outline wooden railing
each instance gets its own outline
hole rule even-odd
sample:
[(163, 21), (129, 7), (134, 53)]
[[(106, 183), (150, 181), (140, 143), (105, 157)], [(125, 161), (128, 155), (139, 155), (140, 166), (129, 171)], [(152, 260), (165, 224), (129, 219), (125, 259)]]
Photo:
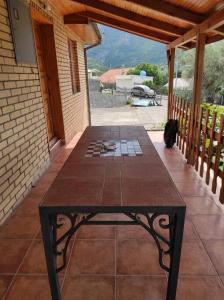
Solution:
[(193, 158), (192, 161), (195, 168), (199, 173), (201, 177), (205, 177), (206, 184), (211, 186), (212, 192), (216, 194), (218, 177), (221, 179), (221, 187), (219, 199), (221, 203), (224, 203), (224, 114), (217, 115), (217, 112), (212, 112), (207, 108), (200, 107), (197, 119), (194, 123), (194, 134), (190, 141), (189, 135), (191, 131), (190, 127), (191, 109), (191, 103), (173, 95), (171, 103), (171, 117), (178, 120), (179, 126), (177, 141), (177, 145), (187, 159), (191, 154)]
[(191, 108), (191, 103), (180, 98), (175, 96), (172, 97), (172, 102), (171, 117), (172, 119), (176, 119), (178, 120), (179, 128), (177, 139), (177, 145), (184, 155), (187, 156), (187, 152), (189, 139), (190, 116)]

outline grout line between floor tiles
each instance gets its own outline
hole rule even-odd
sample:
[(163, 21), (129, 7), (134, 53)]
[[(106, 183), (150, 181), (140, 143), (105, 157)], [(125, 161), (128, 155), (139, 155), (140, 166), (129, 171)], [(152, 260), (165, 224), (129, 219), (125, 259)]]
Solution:
[(118, 277), (138, 277), (153, 278), (165, 278), (165, 275), (162, 275), (162, 273), (160, 274), (152, 274), (148, 275), (142, 274), (120, 274), (116, 276)]
[[(202, 243), (203, 248), (208, 256), (212, 265), (214, 269), (217, 274), (218, 277), (219, 275), (219, 274), (214, 264), (213, 263), (212, 259), (207, 250), (205, 246), (195, 225), (192, 220), (190, 220), (194, 229), (196, 232), (198, 236), (198, 240)], [(186, 205), (187, 208), (187, 204), (184, 200), (184, 197), (194, 197), (192, 196), (185, 196), (181, 194), (183, 193), (179, 192), (183, 200)], [(169, 168), (167, 165), (166, 167), (167, 169), (170, 174), (170, 172)], [(212, 214), (203, 214), (203, 216), (210, 215)], [(176, 182), (174, 182), (174, 183), (176, 187)], [(197, 196), (200, 197), (204, 197), (202, 196)], [(197, 214), (195, 215), (199, 215), (201, 214)], [(216, 205), (217, 207), (219, 206), (217, 205)], [(215, 276), (217, 275), (212, 275)], [(216, 215), (215, 213), (214, 215)], [(219, 215), (218, 213), (217, 215)], [(204, 182), (203, 183), (204, 185)], [(210, 198), (210, 195), (209, 196)]]
[(114, 240), (114, 238), (76, 238), (76, 240), (85, 241), (92, 240), (96, 241), (107, 240), (111, 241), (109, 240)]
[[(122, 276), (133, 277), (131, 276), (152, 277), (163, 277), (163, 275), (141, 275), (137, 274), (125, 275), (117, 275), (116, 269), (117, 265), (117, 244), (118, 240), (116, 226), (115, 227), (115, 251), (114, 249), (115, 255), (115, 274), (114, 279), (115, 277), (115, 300), (117, 299), (117, 293), (116, 278)], [(40, 230), (40, 227), (38, 231), (34, 236), (33, 238), (29, 239), (23, 239), (21, 238), (17, 240), (30, 240), (30, 243), (18, 268), (13, 277), (5, 293), (4, 292), (4, 297), (6, 297), (9, 291), (14, 283), (15, 279), (18, 274), (20, 268), (24, 261), (26, 256), (30, 249), (33, 244), (34, 240), (36, 240)], [(195, 275), (187, 274), (179, 275), (179, 278), (184, 277), (215, 277), (219, 277), (224, 286), (224, 284), (220, 277), (223, 275), (219, 275), (213, 263), (211, 258), (208, 253), (202, 239), (201, 238), (193, 222), (191, 221), (192, 225), (198, 236), (198, 240), (202, 243), (203, 247), (205, 250), (210, 259), (213, 266), (217, 273), (217, 275)], [(63, 277), (61, 288), (61, 292), (62, 291), (66, 277), (67, 276), (72, 277), (72, 275), (68, 275), (68, 268), (71, 261), (71, 257), (73, 250), (75, 246), (75, 241), (78, 240), (90, 240), (88, 239), (81, 239), (73, 238), (75, 239), (71, 241), (72, 246), (71, 247), (71, 251), (69, 255), (68, 262), (64, 272)], [(112, 276), (109, 274), (91, 274), (89, 275), (98, 276)], [(37, 274), (37, 276), (47, 276), (47, 274)], [(87, 276), (87, 274), (80, 274), (77, 276)], [(167, 274), (165, 271), (165, 276), (167, 279)], [(92, 239), (95, 240), (103, 240), (101, 239)], [(169, 173), (169, 168), (167, 167), (166, 167), (168, 171)], [(108, 240), (114, 240), (112, 239), (105, 239)], [(40, 241), (43, 238), (39, 238)], [(182, 193), (180, 193), (183, 198)], [(30, 274), (31, 275), (36, 275), (34, 274)], [(27, 273), (26, 276), (29, 275)], [(132, 240), (136, 240), (136, 237), (135, 239)], [(6, 275), (5, 272), (4, 275)], [(203, 196), (198, 196), (201, 197)], [(209, 215), (211, 214), (206, 214)]]
[(219, 279), (224, 289), (224, 279), (221, 278), (221, 276), (224, 276), (222, 275), (218, 277), (220, 278)]
[(71, 258), (73, 251), (73, 250), (75, 246), (75, 241), (77, 240), (76, 237), (78, 230), (77, 230), (73, 236), (75, 238), (71, 239), (72, 243), (70, 254), (67, 262), (67, 265), (64, 272), (64, 277), (61, 284), (61, 288), (60, 289), (62, 294), (63, 286), (64, 288), (64, 284), (66, 277), (66, 276), (68, 272), (68, 268), (70, 264)]
[(214, 269), (217, 274), (217, 276), (219, 276), (218, 271), (216, 269), (215, 265), (214, 265), (212, 260), (203, 242), (203, 241), (200, 236), (199, 232), (197, 230), (195, 225), (192, 220), (189, 221), (193, 224), (192, 225), (198, 236), (198, 240), (199, 240), (203, 247), (203, 248), (208, 256), (212, 265)]
[[(208, 256), (212, 265), (214, 269), (217, 274), (217, 277), (218, 275), (219, 277), (218, 271), (216, 269), (215, 265), (214, 265), (212, 260), (203, 242), (203, 239), (201, 239), (200, 235), (193, 221), (191, 219), (190, 221), (191, 223), (198, 236), (198, 239), (201, 243), (203, 247), (203, 248)], [(212, 275), (212, 276), (216, 276), (216, 275)], [(197, 240), (196, 241), (197, 243)]]
[(69, 265), (71, 260), (71, 256), (74, 248), (75, 240), (74, 238), (72, 241), (71, 239), (72, 243), (71, 250), (67, 263), (67, 265), (63, 274), (63, 281), (62, 279), (60, 289), (61, 293), (62, 293), (65, 281), (65, 280), (68, 270)]
[(4, 237), (0, 238), (0, 242), (2, 240), (17, 240), (28, 241), (32, 242), (33, 238), (15, 238), (17, 237), (13, 238), (5, 237), (3, 238)]
[(212, 278), (216, 278), (221, 276), (217, 275), (213, 275), (205, 274), (207, 275), (199, 274), (181, 274), (180, 273), (179, 278), (199, 278), (197, 277), (204, 278), (208, 278), (206, 277)]
[(35, 237), (38, 233), (40, 229), (40, 227), (39, 227), (37, 232), (34, 235), (32, 239), (31, 241), (30, 239), (30, 243), (23, 257), (23, 258), (20, 263), (16, 271), (13, 276), (11, 281), (4, 294), (3, 293), (3, 298), (1, 299), (5, 300), (9, 292), (15, 281), (17, 275), (19, 271), (19, 270), (24, 262), (25, 261), (25, 257), (26, 257), (29, 251), (30, 250), (35, 239)]
[[(212, 258), (209, 253), (206, 247), (205, 248), (205, 244), (206, 243), (202, 242), (207, 240), (204, 240), (199, 237), (204, 249), (205, 249), (205, 251), (207, 254), (216, 272), (218, 276), (223, 276), (221, 275), (220, 275), (217, 269), (216, 268), (215, 264), (213, 262)], [(223, 240), (222, 238), (221, 240)]]
[[(0, 240), (23, 240), (30, 241), (29, 245), (27, 249), (24, 254), (23, 258), (17, 268), (16, 272), (10, 273), (0, 273), (0, 274), (13, 276), (6, 290), (2, 296), (2, 300), (6, 299), (7, 296), (9, 292), (15, 281), (16, 277), (19, 273), (19, 271), (34, 242), (34, 240), (39, 239), (37, 240), (42, 240), (42, 238), (37, 238), (39, 234), (41, 227), (39, 224), (37, 231), (34, 234), (32, 238), (0, 238)], [(51, 170), (49, 170), (50, 166), (53, 166), (56, 161), (56, 158), (61, 154), (63, 149), (61, 149), (54, 158), (49, 166), (39, 179), (37, 183), (36, 187), (40, 185), (41, 183), (41, 179), (43, 179), (47, 174), (51, 173)], [(60, 164), (60, 168), (55, 171), (58, 175), (58, 173), (64, 164), (67, 159), (69, 155), (68, 155), (66, 159), (61, 163)], [(48, 189), (52, 183), (55, 179), (56, 177), (48, 183)], [(45, 274), (37, 274), (37, 276), (47, 276), (48, 279), (48, 275), (47, 273)], [(26, 197), (24, 197), (20, 204), (22, 204)], [(22, 276), (29, 276), (29, 274), (22, 274)], [(43, 194), (41, 193), (40, 197), (43, 198)], [(16, 208), (13, 214), (13, 215), (16, 214)], [(18, 216), (24, 217), (24, 215), (20, 215)], [(25, 196), (29, 196), (29, 192), (28, 194)], [(32, 190), (31, 188), (30, 192), (30, 194)], [(43, 201), (41, 200), (39, 204)], [(74, 240), (73, 242), (73, 247), (74, 245)], [(36, 274), (32, 274), (30, 276), (34, 275)], [(64, 272), (64, 276), (65, 278), (65, 274)], [(19, 208), (19, 207), (20, 206), (16, 207)], [(37, 208), (38, 210), (38, 205)]]

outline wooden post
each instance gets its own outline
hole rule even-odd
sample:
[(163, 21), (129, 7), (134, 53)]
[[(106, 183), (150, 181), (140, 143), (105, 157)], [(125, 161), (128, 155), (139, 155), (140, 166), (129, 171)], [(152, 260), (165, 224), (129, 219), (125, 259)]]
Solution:
[(172, 106), (173, 88), (173, 84), (174, 70), (175, 52), (175, 48), (170, 48), (172, 49), (167, 50), (168, 68), (168, 103), (167, 119), (169, 120), (172, 116)]
[(195, 135), (198, 115), (201, 99), (202, 82), (203, 76), (204, 58), (205, 46), (206, 38), (206, 34), (202, 33), (198, 33), (197, 36), (197, 40), (195, 58), (194, 79), (193, 91), (192, 98), (192, 104), (190, 122), (190, 126), (189, 131), (188, 140), (187, 159), (188, 163), (194, 164), (194, 155), (195, 139)]
[(85, 71), (86, 87), (87, 97), (88, 113), (88, 125), (91, 126), (91, 118), (90, 103), (90, 97), (89, 88), (88, 73), (87, 57), (87, 50), (88, 49), (84, 48), (84, 57)]

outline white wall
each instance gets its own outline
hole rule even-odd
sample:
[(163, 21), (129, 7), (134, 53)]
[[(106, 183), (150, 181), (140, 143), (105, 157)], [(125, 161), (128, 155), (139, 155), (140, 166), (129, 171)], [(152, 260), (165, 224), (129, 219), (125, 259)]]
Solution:
[(120, 75), (116, 76), (116, 89), (125, 89), (130, 90), (136, 85), (142, 84), (145, 81), (153, 81), (153, 77), (151, 76), (144, 76), (144, 77), (137, 75)]

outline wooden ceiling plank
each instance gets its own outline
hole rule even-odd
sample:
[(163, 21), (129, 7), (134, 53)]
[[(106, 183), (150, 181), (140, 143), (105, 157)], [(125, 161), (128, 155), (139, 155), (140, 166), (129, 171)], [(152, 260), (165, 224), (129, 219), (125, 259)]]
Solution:
[[(82, 12), (78, 12), (79, 15), (89, 18), (92, 21), (118, 29), (126, 31), (147, 38), (160, 42), (167, 44), (171, 42), (173, 39), (169, 36), (162, 33), (157, 32), (138, 26), (113, 18), (103, 15), (95, 13), (91, 11), (86, 11)], [(76, 20), (76, 12), (75, 14), (71, 14), (67, 15), (64, 16), (64, 23), (67, 24), (72, 24), (73, 22), (73, 16)]]
[(182, 36), (178, 38), (174, 41), (172, 42), (168, 45), (168, 49), (175, 48), (173, 47), (178, 47), (190, 41), (196, 37), (198, 33), (206, 33), (210, 31), (211, 33), (214, 29), (215, 30), (224, 24), (224, 8), (216, 12), (200, 24), (195, 26), (195, 27)]
[(161, 31), (177, 36), (183, 35), (186, 31), (185, 29), (176, 26), (163, 21), (144, 16), (132, 11), (116, 6), (112, 5), (108, 3), (96, 0), (87, 1), (83, 0), (73, 0), (73, 1), (78, 3), (83, 4), (88, 8), (88, 7), (103, 11), (115, 15), (113, 16), (118, 16), (134, 22), (151, 28), (157, 30)]
[(193, 25), (199, 24), (204, 21), (207, 17), (207, 16), (190, 11), (181, 7), (179, 7), (170, 3), (165, 1), (145, 0), (126, 0), (124, 1), (134, 3), (148, 9), (154, 10), (163, 14), (168, 15), (176, 19), (187, 22)]

